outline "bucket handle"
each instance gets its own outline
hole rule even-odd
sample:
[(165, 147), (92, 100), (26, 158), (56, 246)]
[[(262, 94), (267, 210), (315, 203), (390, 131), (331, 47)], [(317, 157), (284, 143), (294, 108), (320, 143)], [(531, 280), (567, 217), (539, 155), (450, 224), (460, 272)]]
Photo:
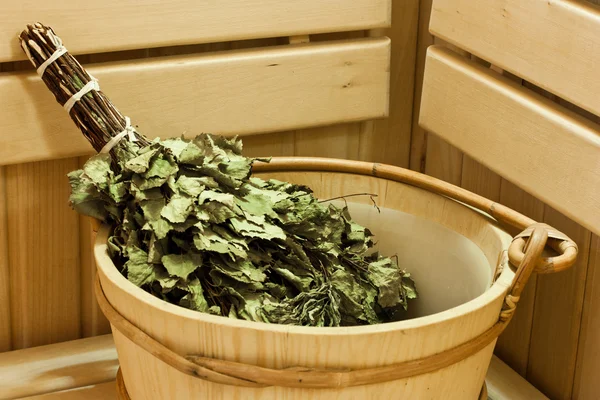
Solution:
[[(215, 383), (245, 387), (260, 388), (272, 386), (321, 389), (330, 389), (373, 384), (407, 378), (432, 372), (447, 367), (467, 358), (488, 346), (503, 332), (513, 316), (522, 291), (533, 270), (545, 273), (563, 269), (572, 264), (577, 253), (577, 246), (567, 237), (544, 224), (534, 224), (515, 237), (509, 248), (509, 259), (518, 261), (518, 268), (513, 281), (507, 292), (498, 320), (491, 328), (469, 341), (458, 346), (424, 358), (378, 367), (350, 370), (318, 369), (299, 367), (283, 369), (274, 369), (236, 362), (195, 355), (182, 356), (174, 352), (142, 331), (113, 308), (106, 297), (102, 288), (99, 275), (96, 279), (95, 290), (99, 306), (110, 322), (113, 328), (148, 352), (174, 368), (185, 374)], [(558, 257), (544, 258), (543, 253), (547, 243), (562, 252)]]

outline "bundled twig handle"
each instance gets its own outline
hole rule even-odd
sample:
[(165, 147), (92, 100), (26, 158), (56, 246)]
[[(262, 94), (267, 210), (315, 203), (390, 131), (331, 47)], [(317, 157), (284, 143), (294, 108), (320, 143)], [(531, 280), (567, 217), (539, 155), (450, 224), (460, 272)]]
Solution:
[(113, 149), (106, 144), (116, 145), (119, 141), (114, 138), (127, 136), (132, 141), (138, 141), (141, 146), (148, 145), (148, 140), (136, 131), (131, 125), (128, 118), (122, 115), (100, 89), (98, 81), (82, 67), (80, 63), (71, 55), (63, 45), (62, 41), (51, 28), (40, 23), (35, 23), (27, 26), (19, 36), (21, 47), (50, 91), (54, 94), (57, 102), (64, 107), (75, 124), (92, 145), (97, 152), (107, 152)]

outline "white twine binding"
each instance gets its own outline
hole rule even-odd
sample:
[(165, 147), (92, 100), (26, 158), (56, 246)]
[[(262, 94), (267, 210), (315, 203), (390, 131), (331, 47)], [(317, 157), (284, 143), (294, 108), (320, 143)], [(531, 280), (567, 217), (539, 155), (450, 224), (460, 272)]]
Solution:
[(115, 136), (102, 148), (100, 152), (101, 154), (110, 152), (114, 146), (116, 146), (126, 135), (132, 143), (138, 140), (135, 136), (135, 129), (131, 126), (131, 122), (129, 117), (125, 116), (126, 125), (125, 129)]
[(61, 56), (68, 52), (67, 51), (67, 50), (64, 46), (60, 45), (49, 58), (44, 61), (37, 69), (37, 72), (40, 77), (43, 77), (43, 75), (48, 66), (54, 62)]
[(95, 78), (90, 75), (91, 80), (76, 93), (68, 99), (63, 106), (65, 110), (66, 110), (68, 114), (76, 102), (80, 100), (83, 96), (93, 90), (99, 91), (100, 89), (98, 82)]

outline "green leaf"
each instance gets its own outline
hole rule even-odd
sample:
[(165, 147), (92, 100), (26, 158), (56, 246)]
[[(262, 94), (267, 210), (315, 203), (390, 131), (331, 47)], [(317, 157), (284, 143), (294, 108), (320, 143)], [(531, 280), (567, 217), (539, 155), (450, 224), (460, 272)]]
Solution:
[(231, 223), (232, 229), (238, 232), (243, 236), (266, 239), (270, 240), (275, 239), (285, 239), (286, 236), (283, 230), (279, 227), (273, 224), (266, 222), (264, 217), (253, 217), (248, 214), (248, 219), (236, 218), (232, 218), (228, 221)]
[(151, 165), (147, 172), (144, 174), (145, 178), (166, 178), (177, 173), (178, 169), (177, 165), (174, 162), (158, 157), (152, 161)]
[(402, 285), (402, 274), (398, 267), (389, 259), (383, 259), (370, 263), (368, 267), (368, 279), (374, 286), (378, 288), (378, 303), (383, 307), (393, 307), (402, 301), (400, 296), (400, 292)]
[(196, 255), (188, 254), (179, 255), (169, 254), (171, 255), (166, 255), (161, 258), (162, 263), (170, 275), (179, 277), (187, 280), (188, 275), (198, 268), (201, 264), (201, 257)]
[(174, 195), (170, 200), (168, 204), (161, 210), (160, 215), (169, 221), (173, 223), (180, 223), (185, 222), (187, 218), (192, 211), (193, 207), (193, 203), (192, 199), (186, 196)]
[(127, 253), (129, 260), (125, 263), (125, 267), (127, 270), (127, 279), (139, 287), (145, 284), (150, 283), (155, 280), (155, 273), (154, 266), (148, 263), (148, 254), (142, 250), (135, 246), (127, 246)]
[(182, 298), (179, 304), (183, 307), (202, 312), (208, 312), (210, 307), (203, 294), (202, 287), (200, 281), (196, 278), (190, 282), (186, 285), (186, 289), (189, 293)]
[(84, 165), (83, 170), (84, 172), (90, 179), (95, 185), (101, 188), (106, 188), (113, 174), (111, 167), (111, 159), (109, 154), (100, 153), (91, 157)]
[(199, 196), (203, 192), (206, 187), (201, 178), (188, 177), (182, 174), (177, 181), (177, 185), (180, 190), (185, 193), (195, 198)]
[(158, 149), (152, 149), (140, 155), (127, 161), (125, 164), (125, 168), (128, 170), (138, 174), (144, 173), (148, 170), (151, 159), (158, 153)]

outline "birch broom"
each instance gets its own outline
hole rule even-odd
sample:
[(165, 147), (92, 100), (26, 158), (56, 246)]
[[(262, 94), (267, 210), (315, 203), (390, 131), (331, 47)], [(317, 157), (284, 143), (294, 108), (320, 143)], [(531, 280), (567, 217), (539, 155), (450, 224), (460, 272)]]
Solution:
[(343, 326), (382, 323), (397, 319), (417, 295), (410, 275), (391, 258), (373, 253), (373, 236), (369, 230), (353, 221), (347, 208), (319, 202), (308, 187), (275, 180), (263, 180), (252, 176), (252, 164), (269, 160), (243, 157), (241, 140), (203, 133), (190, 140), (179, 138), (148, 140), (117, 109), (100, 89), (98, 81), (86, 71), (68, 51), (50, 27), (37, 23), (29, 26), (19, 36), (23, 50), (48, 88), (98, 154), (90, 158), (82, 168), (68, 175), (71, 187), (70, 203), (76, 211), (112, 225), (114, 230), (108, 241), (110, 256), (123, 275), (133, 284), (168, 302), (197, 311), (260, 322), (312, 326)]

